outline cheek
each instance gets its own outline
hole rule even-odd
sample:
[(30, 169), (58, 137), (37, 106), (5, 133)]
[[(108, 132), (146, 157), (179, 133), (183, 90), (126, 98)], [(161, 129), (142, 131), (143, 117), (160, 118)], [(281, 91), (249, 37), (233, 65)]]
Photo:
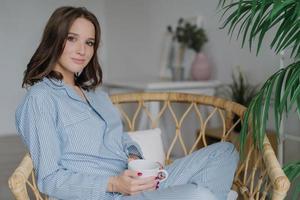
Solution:
[(61, 57), (66, 59), (68, 56), (69, 55), (71, 54), (72, 47), (71, 49), (70, 44), (69, 46), (67, 42), (65, 46), (62, 54)]
[(61, 55), (59, 59), (59, 62), (63, 64), (66, 64), (68, 61), (67, 57), (68, 57), (66, 52), (64, 51)]
[(67, 41), (64, 47), (63, 54), (67, 54), (71, 52), (74, 48), (74, 46), (71, 42)]
[(92, 58), (94, 54), (94, 49), (90, 49), (92, 50), (88, 51), (87, 56), (87, 57), (90, 62), (91, 57)]

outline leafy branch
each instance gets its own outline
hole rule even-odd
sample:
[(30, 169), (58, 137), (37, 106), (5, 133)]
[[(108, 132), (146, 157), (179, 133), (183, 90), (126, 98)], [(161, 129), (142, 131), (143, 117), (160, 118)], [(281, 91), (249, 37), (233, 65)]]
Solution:
[(180, 18), (177, 23), (177, 27), (173, 29), (170, 25), (167, 28), (168, 32), (173, 35), (172, 36), (172, 40), (177, 42), (181, 44), (184, 48), (186, 47), (191, 49), (195, 51), (196, 52), (200, 52), (204, 44), (208, 41), (207, 37), (203, 28), (197, 27), (197, 25), (192, 24), (186, 21), (182, 18)]
[[(275, 50), (277, 54), (282, 51), (288, 49), (290, 50), (290, 57), (294, 58), (294, 62), (285, 68), (279, 70), (275, 73), (266, 81), (261, 89), (253, 99), (248, 107), (244, 117), (244, 122), (241, 133), (241, 149), (245, 147), (246, 134), (250, 123), (253, 128), (253, 136), (254, 142), (258, 145), (260, 149), (262, 148), (269, 111), (272, 93), (274, 93), (274, 112), (277, 134), (280, 128), (280, 124), (282, 120), (282, 116), (289, 113), (295, 105), (300, 120), (300, 61), (296, 61), (300, 56), (300, 0), (294, 0), (219, 0), (219, 6), (223, 12), (222, 18), (226, 16), (223, 26), (221, 28), (229, 27), (227, 32), (232, 36), (237, 30), (237, 39), (242, 37), (242, 48), (247, 40), (251, 51), (254, 41), (257, 41), (256, 55), (260, 51), (262, 43), (267, 34), (271, 29), (275, 29), (275, 35), (270, 44), (270, 48)], [(300, 162), (295, 162), (285, 166), (284, 170), (291, 182), (300, 176)], [(297, 186), (298, 189), (292, 198), (296, 199), (299, 193), (300, 183)]]

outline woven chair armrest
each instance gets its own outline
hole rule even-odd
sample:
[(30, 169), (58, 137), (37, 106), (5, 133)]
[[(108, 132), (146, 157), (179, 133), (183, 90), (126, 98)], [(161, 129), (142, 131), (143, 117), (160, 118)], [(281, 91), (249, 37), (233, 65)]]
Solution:
[(29, 154), (27, 153), (21, 162), (19, 166), (19, 168), (18, 166), (10, 177), (8, 181), (9, 186), (12, 191), (14, 191), (14, 195), (16, 199), (18, 199), (29, 200), (29, 199), (26, 186), (26, 182), (31, 174), (33, 170), (33, 166), (32, 161)]
[(288, 191), (290, 186), (290, 182), (288, 178), (286, 176), (283, 170), (278, 161), (271, 145), (267, 137), (266, 138), (265, 136), (263, 145), (264, 147), (262, 153), (263, 159), (266, 164), (267, 171), (269, 175), (271, 182), (273, 186), (273, 193), (272, 200), (283, 199), (286, 195), (287, 191)]

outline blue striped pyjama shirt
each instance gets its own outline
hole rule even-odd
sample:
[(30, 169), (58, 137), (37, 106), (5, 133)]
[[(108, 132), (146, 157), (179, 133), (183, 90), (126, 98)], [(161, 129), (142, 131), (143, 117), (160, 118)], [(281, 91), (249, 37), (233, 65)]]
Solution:
[(221, 143), (208, 148), (176, 161), (172, 165), (165, 167), (170, 173), (169, 178), (160, 185), (160, 189), (154, 192), (145, 192), (139, 195), (128, 197), (117, 194), (106, 192), (107, 184), (109, 177), (118, 175), (127, 168), (127, 159), (129, 154), (137, 154), (143, 156), (140, 148), (123, 130), (120, 116), (117, 110), (113, 105), (106, 93), (98, 90), (94, 91), (84, 91), (88, 102), (84, 101), (73, 89), (62, 81), (45, 78), (30, 88), (18, 107), (16, 111), (16, 126), (18, 131), (31, 154), (37, 179), (37, 183), (40, 191), (56, 199), (79, 200), (142, 199), (172, 199), (186, 193), (186, 199), (198, 199), (199, 194), (204, 194), (206, 190), (212, 191), (217, 198), (222, 199), (230, 189), (237, 159), (237, 155), (232, 146), (227, 143)]

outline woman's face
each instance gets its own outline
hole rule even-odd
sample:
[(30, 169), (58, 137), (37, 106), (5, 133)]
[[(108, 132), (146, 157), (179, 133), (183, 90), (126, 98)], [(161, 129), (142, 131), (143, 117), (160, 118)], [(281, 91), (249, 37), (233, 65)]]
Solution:
[(95, 30), (94, 26), (91, 22), (84, 18), (77, 18), (72, 25), (68, 33), (66, 40), (64, 49), (62, 54), (55, 66), (53, 70), (60, 72), (67, 80), (68, 78), (73, 79), (74, 77), (74, 73), (80, 72), (84, 69), (91, 59), (94, 53), (95, 34)]

